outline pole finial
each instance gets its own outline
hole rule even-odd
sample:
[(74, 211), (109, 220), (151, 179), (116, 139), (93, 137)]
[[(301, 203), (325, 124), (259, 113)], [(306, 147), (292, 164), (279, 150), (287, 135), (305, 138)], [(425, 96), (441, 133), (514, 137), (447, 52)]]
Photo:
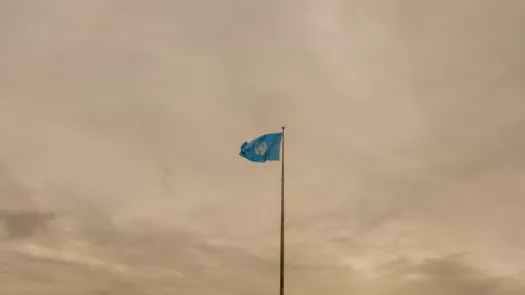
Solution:
[(285, 128), (285, 126), (282, 126), (282, 130), (286, 129)]

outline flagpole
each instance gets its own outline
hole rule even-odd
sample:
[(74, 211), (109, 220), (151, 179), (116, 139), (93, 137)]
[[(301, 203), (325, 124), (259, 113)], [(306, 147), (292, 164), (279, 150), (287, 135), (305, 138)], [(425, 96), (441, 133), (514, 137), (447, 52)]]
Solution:
[(284, 164), (285, 158), (284, 151), (285, 153), (284, 146), (284, 134), (285, 128), (283, 125), (282, 130), (282, 158), (281, 163), (282, 161), (281, 182), (281, 206), (280, 239), (280, 295), (284, 295), (284, 215), (284, 205), (285, 207), (284, 200)]

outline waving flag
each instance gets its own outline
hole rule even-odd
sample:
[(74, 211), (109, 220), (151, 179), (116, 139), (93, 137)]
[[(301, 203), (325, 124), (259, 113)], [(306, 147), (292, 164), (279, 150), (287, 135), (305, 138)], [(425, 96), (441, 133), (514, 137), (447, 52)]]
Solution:
[(269, 133), (261, 136), (249, 142), (245, 142), (241, 147), (240, 155), (245, 158), (253, 162), (258, 162), (262, 163), (268, 161), (276, 161), (280, 160), (280, 154), (282, 133)]

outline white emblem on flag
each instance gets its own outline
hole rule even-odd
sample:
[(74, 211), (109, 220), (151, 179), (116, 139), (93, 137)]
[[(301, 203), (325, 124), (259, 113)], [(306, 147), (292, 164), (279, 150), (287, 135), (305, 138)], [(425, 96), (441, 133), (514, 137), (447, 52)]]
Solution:
[(257, 155), (261, 155), (261, 156), (265, 154), (267, 150), (267, 143), (263, 141), (264, 142), (257, 142), (254, 148), (254, 150)]

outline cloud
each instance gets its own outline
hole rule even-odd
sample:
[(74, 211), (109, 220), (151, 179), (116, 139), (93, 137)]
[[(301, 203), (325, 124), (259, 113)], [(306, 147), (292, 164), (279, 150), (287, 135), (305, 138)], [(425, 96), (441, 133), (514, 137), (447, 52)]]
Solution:
[(45, 230), (48, 222), (54, 218), (54, 214), (42, 213), (37, 211), (25, 210), (20, 211), (8, 212), (0, 212), (0, 219), (3, 223), (7, 232), (9, 237), (14, 238), (19, 238), (31, 236), (35, 234), (40, 230)]
[(367, 294), (410, 294), (456, 294), (460, 295), (479, 294), (516, 294), (523, 292), (524, 288), (523, 284), (518, 284), (512, 279), (495, 277), (488, 275), (477, 269), (465, 264), (462, 260), (461, 255), (453, 255), (453, 256), (430, 259), (417, 263), (412, 263), (402, 259), (393, 262), (389, 265), (385, 265), (381, 272), (385, 273), (382, 277), (371, 280), (367, 286)]
[(52, 213), (42, 211), (34, 200), (33, 189), (22, 184), (16, 178), (10, 171), (6, 164), (2, 163), (0, 166), (0, 199), (1, 203), (0, 216), (0, 223), (2, 230), (2, 234), (6, 234), (7, 238), (16, 239), (30, 237), (46, 229), (48, 222), (55, 217)]

